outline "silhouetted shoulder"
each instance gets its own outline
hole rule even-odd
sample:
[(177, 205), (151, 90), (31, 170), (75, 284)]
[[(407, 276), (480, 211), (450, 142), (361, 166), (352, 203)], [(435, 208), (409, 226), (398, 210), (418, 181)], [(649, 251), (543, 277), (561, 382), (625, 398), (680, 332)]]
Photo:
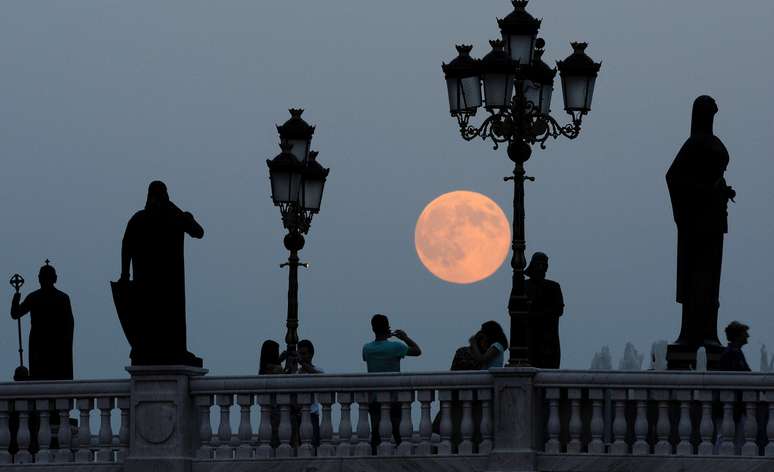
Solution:
[(545, 287), (549, 289), (560, 290), (560, 284), (557, 282), (552, 280), (546, 279), (543, 281), (544, 287)]

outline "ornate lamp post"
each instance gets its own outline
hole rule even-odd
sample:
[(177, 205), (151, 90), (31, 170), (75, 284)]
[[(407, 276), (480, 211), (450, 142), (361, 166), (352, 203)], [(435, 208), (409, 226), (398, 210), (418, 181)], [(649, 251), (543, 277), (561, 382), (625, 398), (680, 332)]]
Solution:
[(318, 152), (309, 150), (314, 128), (301, 118), (302, 109), (290, 109), (291, 118), (282, 125), (277, 127), (281, 139), (280, 146), (282, 152), (268, 162), (272, 199), (275, 206), (279, 207), (282, 217), (283, 226), (289, 231), (284, 238), (284, 245), (290, 253), (287, 262), (280, 265), (289, 269), (288, 307), (286, 324), (287, 330), (285, 338), (288, 356), (285, 369), (290, 372), (297, 372), (297, 365), (295, 353), (298, 340), (298, 267), (308, 265), (299, 261), (298, 252), (303, 248), (305, 240), (303, 235), (308, 232), (313, 216), (319, 212), (321, 205), (323, 190), (329, 169), (324, 168), (316, 160)]
[[(534, 144), (539, 144), (544, 150), (547, 139), (563, 136), (573, 140), (579, 135), (583, 116), (590, 112), (595, 80), (601, 65), (585, 55), (586, 43), (571, 43), (574, 52), (564, 60), (557, 62), (562, 84), (565, 108), (571, 119), (570, 124), (562, 125), (551, 115), (551, 98), (556, 71), (542, 61), (545, 41), (537, 36), (541, 22), (526, 11), (528, 0), (513, 0), (514, 11), (503, 19), (497, 19), (503, 39), (490, 41), (491, 51), (480, 60), (470, 57), (471, 45), (457, 45), (458, 56), (448, 64), (441, 65), (446, 79), (451, 116), (456, 117), (462, 138), (469, 141), (478, 137), (492, 140), (495, 150), (503, 143), (507, 143), (507, 153), (514, 166), (513, 175), (504, 179), (513, 181), (514, 190), (512, 285), (508, 306), (511, 323), (510, 336), (511, 340), (509, 366), (530, 365), (530, 339), (527, 297), (525, 291), (524, 270), (526, 266), (524, 216), (524, 180), (535, 180), (525, 175), (524, 164), (529, 158)], [(470, 119), (482, 105), (481, 85), (483, 84), (483, 108), (489, 113), (478, 126), (470, 124)]]

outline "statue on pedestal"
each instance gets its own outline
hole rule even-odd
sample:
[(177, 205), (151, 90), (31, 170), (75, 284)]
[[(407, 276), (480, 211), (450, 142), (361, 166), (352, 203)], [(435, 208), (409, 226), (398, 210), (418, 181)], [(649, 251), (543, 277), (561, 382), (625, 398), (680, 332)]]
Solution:
[(713, 134), (713, 121), (718, 109), (713, 98), (703, 95), (695, 100), (692, 113), (691, 134), (678, 153), (666, 175), (666, 179), (677, 229), (677, 268), (676, 301), (682, 305), (682, 317), (681, 330), (677, 340), (669, 348), (668, 359), (669, 369), (687, 369), (695, 366), (695, 353), (698, 347), (705, 347), (708, 357), (708, 366), (711, 370), (719, 358), (722, 347), (717, 336), (717, 325), (722, 254), (724, 234), (728, 231), (727, 214), (727, 203), (737, 195), (723, 178), (729, 162), (729, 155), (721, 140)]
[(559, 332), (559, 317), (563, 314), (564, 304), (560, 285), (556, 282), (545, 278), (548, 267), (548, 256), (541, 252), (535, 252), (528, 266), (525, 270), (525, 275), (529, 278), (525, 282), (525, 291), (529, 301), (529, 311), (531, 331), (530, 363), (533, 367), (558, 369), (560, 365), (561, 355)]
[[(121, 275), (119, 281), (113, 284), (114, 301), (125, 332), (132, 348), (131, 355), (132, 365), (153, 365), (176, 364), (202, 367), (202, 360), (187, 350), (185, 301), (184, 238), (186, 234), (197, 239), (203, 238), (204, 230), (189, 212), (184, 212), (170, 201), (165, 184), (160, 181), (153, 181), (149, 186), (146, 207), (135, 213), (127, 225), (122, 244), (121, 259)], [(133, 280), (129, 280), (130, 266), (132, 270)]]

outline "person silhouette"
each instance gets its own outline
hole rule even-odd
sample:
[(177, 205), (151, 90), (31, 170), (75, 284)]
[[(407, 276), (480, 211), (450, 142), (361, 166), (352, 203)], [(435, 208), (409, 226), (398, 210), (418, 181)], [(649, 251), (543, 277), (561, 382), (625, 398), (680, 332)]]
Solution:
[(32, 292), (21, 301), (21, 294), (17, 292), (13, 297), (11, 307), (11, 316), (15, 321), (30, 312), (31, 323), (28, 352), (30, 380), (73, 380), (73, 344), (74, 322), (69, 296), (54, 286), (57, 281), (56, 269), (47, 260), (45, 265), (40, 268), (38, 277), (40, 288)]
[(559, 331), (559, 317), (563, 315), (564, 303), (560, 285), (556, 282), (545, 278), (548, 267), (548, 256), (541, 252), (535, 252), (525, 272), (529, 279), (525, 281), (525, 289), (529, 302), (529, 313), (531, 321), (531, 363), (533, 367), (558, 369), (560, 365), (561, 355)]
[(135, 342), (130, 355), (133, 365), (181, 364), (202, 367), (203, 361), (188, 351), (186, 333), (184, 249), (184, 234), (197, 239), (203, 238), (204, 230), (190, 213), (180, 210), (169, 198), (166, 185), (160, 181), (152, 181), (149, 186), (145, 208), (136, 212), (128, 222), (122, 243), (120, 283), (128, 283), (131, 265), (133, 279), (134, 311), (133, 332), (142, 334), (134, 336)]

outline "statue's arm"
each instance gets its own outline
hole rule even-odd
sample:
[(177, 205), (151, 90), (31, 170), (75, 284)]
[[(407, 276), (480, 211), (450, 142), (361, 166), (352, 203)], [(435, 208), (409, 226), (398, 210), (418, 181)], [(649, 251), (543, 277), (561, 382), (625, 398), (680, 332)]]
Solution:
[(27, 296), (24, 301), (20, 302), (21, 297), (20, 293), (15, 293), (12, 299), (11, 312), (11, 316), (13, 320), (18, 319), (26, 314), (30, 312), (30, 304)]
[(133, 219), (128, 222), (122, 241), (121, 252), (121, 280), (128, 280), (129, 278), (130, 268), (133, 251), (133, 233), (132, 229), (133, 223)]
[(183, 216), (185, 223), (185, 232), (190, 236), (197, 239), (201, 239), (204, 234), (204, 230), (202, 226), (194, 219), (193, 215), (189, 212), (184, 212)]
[(561, 290), (561, 286), (557, 283), (555, 288), (554, 307), (553, 306), (554, 312), (557, 317), (562, 316), (564, 310), (564, 306), (563, 295)]

